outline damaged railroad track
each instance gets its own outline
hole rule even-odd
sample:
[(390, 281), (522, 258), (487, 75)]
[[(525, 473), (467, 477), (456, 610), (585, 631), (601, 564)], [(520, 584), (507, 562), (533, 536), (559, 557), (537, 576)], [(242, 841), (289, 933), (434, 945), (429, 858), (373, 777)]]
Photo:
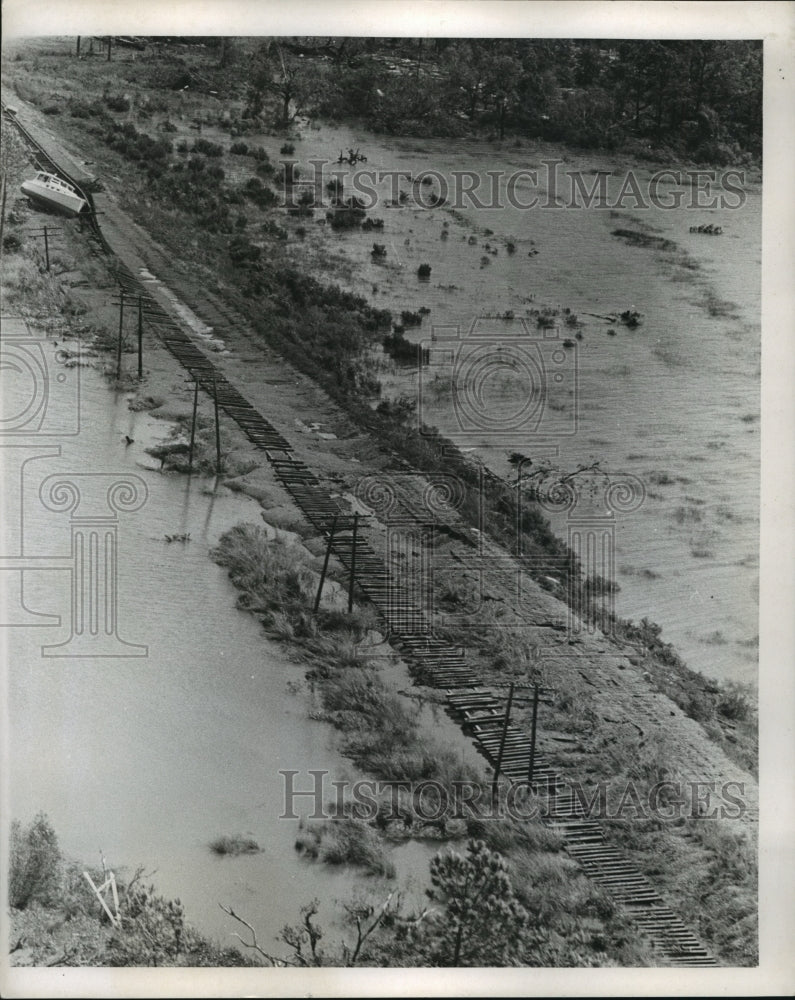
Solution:
[[(486, 686), (468, 663), (463, 650), (434, 635), (428, 618), (410, 591), (399, 584), (387, 562), (354, 527), (353, 518), (343, 501), (318, 479), (277, 428), (244, 397), (176, 319), (121, 260), (102, 231), (93, 194), (85, 188), (86, 180), (69, 173), (3, 104), (4, 120), (15, 125), (38, 167), (57, 174), (77, 188), (87, 199), (93, 249), (105, 256), (121, 290), (141, 299), (147, 326), (205, 392), (217, 395), (219, 406), (269, 462), (273, 472), (309, 523), (326, 538), (335, 519), (336, 527), (331, 550), (354, 579), (360, 595), (373, 606), (385, 626), (389, 639), (409, 664), (416, 683), (442, 690), (448, 710), (472, 737), (479, 751), (494, 768), (500, 758), (500, 772), (511, 782), (527, 781), (531, 751), (530, 737), (515, 724), (504, 725), (506, 709), (504, 696)], [(715, 967), (719, 963), (634, 865), (619, 850), (608, 843), (602, 824), (590, 819), (581, 798), (551, 766), (543, 754), (534, 753), (533, 790), (546, 797), (545, 819), (560, 833), (571, 856), (629, 914), (664, 962), (676, 967)]]

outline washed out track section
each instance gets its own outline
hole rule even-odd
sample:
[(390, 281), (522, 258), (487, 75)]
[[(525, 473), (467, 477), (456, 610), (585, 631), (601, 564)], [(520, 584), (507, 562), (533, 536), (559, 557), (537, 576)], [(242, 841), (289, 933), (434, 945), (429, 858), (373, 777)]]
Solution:
[[(503, 696), (485, 685), (467, 662), (464, 651), (433, 635), (427, 618), (408, 589), (398, 583), (383, 557), (375, 552), (349, 511), (298, 457), (282, 434), (242, 395), (131, 270), (123, 264), (101, 230), (90, 192), (85, 192), (85, 180), (69, 175), (3, 104), (4, 117), (18, 128), (39, 166), (57, 174), (83, 191), (91, 208), (90, 220), (94, 249), (106, 255), (121, 290), (140, 302), (147, 327), (155, 332), (166, 348), (210, 396), (216, 395), (220, 407), (265, 456), (281, 484), (309, 522), (321, 533), (330, 536), (332, 523), (336, 524), (331, 549), (348, 573), (353, 575), (360, 595), (371, 603), (386, 626), (387, 635), (409, 664), (416, 682), (444, 691), (447, 709), (473, 738), (478, 749), (493, 768), (501, 757), (501, 773), (512, 782), (528, 782), (531, 748), (529, 736), (514, 724), (505, 725), (506, 704)], [(588, 818), (584, 803), (549, 764), (543, 754), (534, 753), (532, 786), (542, 804), (542, 814), (564, 839), (567, 849), (590, 877), (621, 904), (647, 936), (657, 953), (671, 965), (685, 967), (716, 967), (718, 962), (622, 853), (607, 842), (602, 825)]]

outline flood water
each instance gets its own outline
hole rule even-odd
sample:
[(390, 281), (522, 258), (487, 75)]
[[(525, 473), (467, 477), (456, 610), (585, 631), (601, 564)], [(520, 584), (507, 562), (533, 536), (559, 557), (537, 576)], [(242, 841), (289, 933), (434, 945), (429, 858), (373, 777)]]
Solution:
[[(57, 473), (136, 474), (145, 482), (149, 495), (140, 510), (118, 514), (118, 635), (126, 642), (146, 645), (148, 655), (124, 658), (42, 656), (41, 646), (59, 644), (70, 637), (70, 573), (58, 568), (25, 571), (23, 594), (18, 593), (18, 571), (6, 573), (8, 616), (25, 617), (11, 605), (18, 596), (31, 613), (60, 616), (61, 624), (3, 629), (7, 655), (5, 815), (27, 823), (40, 810), (48, 814), (66, 854), (87, 864), (99, 864), (101, 850), (111, 868), (144, 866), (160, 892), (183, 901), (188, 919), (206, 933), (230, 944), (235, 925), (218, 907), (229, 904), (255, 926), (267, 949), (282, 926), (298, 921), (300, 907), (317, 896), (321, 903), (319, 922), (330, 930), (335, 899), (348, 900), (355, 889), (376, 888), (375, 880), (345, 867), (334, 868), (299, 857), (294, 848), (298, 820), (282, 820), (283, 768), (299, 771), (294, 788), (308, 789), (310, 769), (328, 769), (330, 780), (351, 776), (352, 768), (335, 748), (333, 729), (307, 718), (312, 696), (302, 684), (303, 670), (266, 638), (254, 617), (235, 609), (236, 589), (207, 553), (226, 529), (241, 521), (261, 522), (259, 504), (203, 479), (161, 474), (144, 448), (168, 435), (168, 426), (144, 413), (129, 412), (125, 395), (110, 391), (96, 371), (81, 369), (81, 431), (76, 437), (38, 439), (38, 444), (60, 445), (61, 455), (4, 448), (5, 553), (61, 559), (70, 554), (69, 514), (46, 509), (39, 496), (39, 483)], [(432, 850), (424, 844), (406, 844), (393, 851), (400, 884), (419, 899)], [(217, 857), (207, 846), (215, 837), (240, 833), (253, 837), (263, 851), (239, 858)], [(58, 426), (66, 427), (74, 397), (54, 384), (49, 400)], [(3, 373), (5, 412), (16, 413), (13, 396), (25, 383)], [(14, 484), (22, 471), (22, 543)], [(304, 817), (314, 809), (314, 799), (295, 801), (295, 813)], [(84, 504), (92, 501), (92, 483), (79, 479)], [(188, 533), (191, 541), (166, 543), (164, 535)]]
[[(315, 271), (394, 311), (429, 309), (420, 328), (408, 328), (405, 336), (437, 348), (419, 383), (415, 367), (398, 365), (381, 355), (384, 394), (420, 399), (420, 416), (503, 477), (515, 477), (507, 460), (513, 450), (567, 472), (595, 462), (614, 479), (626, 472), (641, 479), (646, 497), (639, 511), (616, 515), (615, 550), (616, 612), (624, 618), (656, 620), (690, 667), (718, 679), (757, 682), (761, 260), (761, 187), (748, 181), (739, 196), (713, 184), (725, 197), (725, 208), (699, 208), (708, 195), (693, 195), (688, 177), (662, 179), (657, 192), (674, 210), (638, 207), (634, 195), (617, 200), (627, 178), (620, 157), (566, 155), (557, 168), (557, 196), (572, 203), (567, 172), (579, 172), (590, 191), (599, 171), (608, 171), (604, 200), (588, 208), (518, 208), (506, 202), (506, 179), (513, 171), (535, 169), (538, 181), (520, 177), (514, 195), (526, 205), (535, 194), (543, 205), (549, 192), (547, 159), (563, 159), (560, 150), (534, 145), (499, 151), (485, 143), (382, 137), (349, 128), (305, 128), (293, 154), (304, 178), (315, 177), (311, 159), (330, 161), (329, 170), (351, 171), (335, 164), (340, 150), (361, 149), (369, 159), (356, 170), (436, 171), (452, 184), (453, 170), (503, 171), (500, 209), (416, 208), (416, 190), (405, 207), (390, 207), (392, 180), (375, 185), (380, 199), (369, 215), (386, 220), (384, 231), (336, 233), (307, 219), (300, 254)], [(509, 415), (520, 413), (528, 394), (528, 380), (511, 366), (510, 358), (525, 357), (542, 335), (529, 311), (547, 306), (561, 310), (556, 320), (558, 342), (570, 337), (562, 389), (551, 386), (542, 427), (513, 431)], [(503, 346), (506, 364), (493, 363), (481, 385), (474, 419), (456, 408), (449, 393), (454, 360), (467, 340)], [(612, 234), (616, 228), (640, 232), (676, 245), (632, 246)], [(629, 309), (640, 311), (643, 323), (635, 329), (600, 318)], [(278, 162), (280, 138), (250, 136)], [(651, 168), (634, 168), (638, 189), (648, 196)], [(566, 307), (580, 317), (579, 340), (563, 320)], [(689, 232), (691, 225), (722, 226), (720, 237)], [(555, 514), (552, 527), (566, 539), (567, 517)], [(416, 271), (420, 263), (432, 264), (431, 280), (419, 281)], [(370, 253), (374, 241), (385, 245), (386, 258), (374, 259)], [(557, 446), (557, 454), (539, 444), (544, 435)], [(482, 201), (491, 189), (478, 188)], [(229, 141), (219, 129), (213, 138)]]

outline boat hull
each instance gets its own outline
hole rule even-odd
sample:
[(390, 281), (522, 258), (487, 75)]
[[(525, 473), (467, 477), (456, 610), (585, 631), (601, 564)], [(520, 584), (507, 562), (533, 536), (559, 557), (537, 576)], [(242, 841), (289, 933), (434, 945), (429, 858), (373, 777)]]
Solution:
[(22, 193), (38, 204), (52, 211), (71, 216), (77, 215), (88, 204), (85, 200), (74, 194), (64, 191), (53, 190), (40, 182), (34, 180), (24, 182), (21, 186)]

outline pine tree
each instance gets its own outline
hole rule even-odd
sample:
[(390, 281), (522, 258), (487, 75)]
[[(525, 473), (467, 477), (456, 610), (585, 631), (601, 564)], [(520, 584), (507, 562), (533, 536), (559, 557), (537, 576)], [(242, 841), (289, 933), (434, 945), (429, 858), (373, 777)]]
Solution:
[(427, 891), (430, 898), (445, 905), (425, 926), (420, 948), (425, 952), (428, 964), (453, 967), (470, 966), (503, 966), (521, 963), (529, 929), (529, 915), (516, 898), (508, 873), (506, 861), (499, 853), (490, 851), (483, 841), (469, 840), (466, 856), (451, 852), (436, 854), (430, 865), (432, 889)]

